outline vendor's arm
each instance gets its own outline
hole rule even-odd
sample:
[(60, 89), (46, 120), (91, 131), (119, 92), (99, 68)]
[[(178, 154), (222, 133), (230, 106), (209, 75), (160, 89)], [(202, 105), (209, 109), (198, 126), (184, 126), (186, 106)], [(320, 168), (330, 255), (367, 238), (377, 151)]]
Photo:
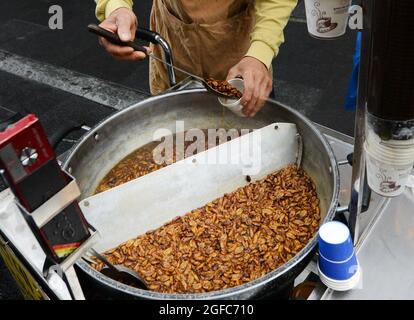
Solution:
[[(100, 25), (101, 27), (118, 34), (122, 41), (130, 41), (134, 40), (137, 26), (137, 20), (135, 15), (132, 10), (133, 4), (133, 0), (96, 0), (97, 5), (96, 10), (96, 17), (102, 22)], [(114, 58), (125, 60), (141, 60), (145, 58), (145, 54), (137, 51), (130, 47), (122, 47), (111, 43), (100, 36), (100, 43)]]
[(279, 53), (279, 46), (283, 43), (284, 39), (283, 31), (298, 0), (256, 0), (255, 4), (256, 14), (256, 22), (251, 35), (251, 44), (249, 49), (244, 58), (230, 70), (227, 79), (234, 78), (236, 75), (244, 77), (245, 89), (242, 101), (244, 113), (250, 116), (254, 116), (258, 110), (262, 107), (266, 99), (269, 95), (272, 89), (272, 80), (269, 71), (273, 58)]

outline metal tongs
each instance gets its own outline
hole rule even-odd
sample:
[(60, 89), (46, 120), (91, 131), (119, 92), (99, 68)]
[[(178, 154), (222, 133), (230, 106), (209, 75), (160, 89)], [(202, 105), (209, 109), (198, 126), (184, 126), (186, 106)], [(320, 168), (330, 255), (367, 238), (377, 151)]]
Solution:
[(210, 92), (220, 97), (229, 98), (230, 96), (211, 87), (205, 79), (191, 73), (175, 66), (154, 55), (150, 52), (144, 47), (138, 44), (137, 40), (126, 42), (122, 41), (117, 34), (111, 32), (103, 28), (102, 28), (95, 24), (88, 24), (88, 30), (93, 33), (99, 36), (103, 37), (110, 42), (117, 45), (127, 47), (132, 47), (134, 50), (139, 51), (144, 53), (151, 58), (164, 64), (197, 80), (201, 82), (204, 87)]

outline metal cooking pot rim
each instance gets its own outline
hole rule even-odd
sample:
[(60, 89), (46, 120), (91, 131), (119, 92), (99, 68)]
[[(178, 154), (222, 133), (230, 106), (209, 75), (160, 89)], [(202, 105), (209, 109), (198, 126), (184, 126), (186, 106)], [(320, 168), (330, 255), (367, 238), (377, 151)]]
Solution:
[[(111, 279), (92, 268), (89, 264), (82, 260), (78, 261), (77, 264), (83, 271), (101, 282), (126, 294), (133, 294), (140, 297), (150, 299), (173, 299), (177, 300), (184, 299), (216, 299), (225, 298), (234, 293), (239, 294), (267, 283), (276, 278), (286, 273), (298, 263), (305, 258), (308, 253), (313, 250), (316, 244), (317, 236), (317, 232), (303, 249), (287, 262), (276, 269), (257, 279), (241, 285), (225, 289), (203, 293), (176, 294), (166, 293), (162, 293), (134, 288)], [(322, 133), (317, 130), (311, 121), (295, 110), (279, 102), (275, 101), (281, 107), (285, 108), (299, 118), (318, 136), (329, 156), (330, 160), (330, 169), (332, 173), (334, 181), (334, 185), (332, 199), (323, 223), (332, 219), (336, 210), (338, 202), (339, 190), (339, 171), (337, 163), (331, 147)], [(91, 136), (103, 126), (114, 118), (128, 112), (132, 109), (139, 108), (140, 105), (145, 105), (154, 101), (172, 96), (197, 92), (206, 92), (206, 89), (191, 89), (177, 92), (169, 92), (146, 99), (117, 112), (99, 123), (79, 140), (75, 146), (70, 150), (70, 154), (64, 163), (63, 168), (67, 169), (72, 158), (82, 143)]]

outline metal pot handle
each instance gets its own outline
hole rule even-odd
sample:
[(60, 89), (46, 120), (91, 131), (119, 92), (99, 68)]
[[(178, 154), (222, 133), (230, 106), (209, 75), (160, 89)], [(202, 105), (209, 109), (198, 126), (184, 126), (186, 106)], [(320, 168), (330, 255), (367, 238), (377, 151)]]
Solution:
[(59, 144), (70, 134), (76, 131), (81, 130), (89, 131), (90, 129), (89, 127), (84, 124), (80, 124), (70, 121), (66, 123), (64, 123), (51, 135), (49, 139), (52, 146), (54, 150), (56, 150)]
[[(167, 63), (174, 66), (173, 62), (172, 51), (170, 46), (168, 42), (156, 32), (143, 28), (137, 28), (136, 34), (136, 38), (142, 40), (147, 41), (151, 43), (160, 45), (163, 50), (164, 54), (164, 58)], [(177, 84), (176, 77), (174, 70), (171, 66), (167, 66), (167, 68), (170, 84), (171, 87)]]

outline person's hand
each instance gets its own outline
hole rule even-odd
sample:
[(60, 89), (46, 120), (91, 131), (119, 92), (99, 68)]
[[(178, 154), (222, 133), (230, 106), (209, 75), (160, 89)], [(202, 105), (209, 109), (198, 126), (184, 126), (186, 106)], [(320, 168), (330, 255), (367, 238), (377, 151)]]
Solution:
[(251, 118), (261, 109), (272, 90), (272, 78), (269, 71), (263, 63), (257, 59), (252, 57), (246, 56), (238, 63), (230, 69), (227, 76), (227, 80), (233, 79), (237, 77), (242, 77), (244, 81), (244, 91), (241, 102), (243, 106), (243, 113)]
[[(134, 40), (137, 26), (137, 20), (135, 15), (132, 10), (125, 8), (119, 8), (111, 13), (99, 26), (103, 28), (114, 33), (117, 33), (121, 40), (126, 42)], [(124, 47), (117, 45), (113, 44), (104, 38), (100, 36), (99, 41), (100, 43), (110, 55), (117, 59), (133, 61), (146, 59), (144, 58), (146, 57), (145, 53), (137, 51), (130, 47)]]

